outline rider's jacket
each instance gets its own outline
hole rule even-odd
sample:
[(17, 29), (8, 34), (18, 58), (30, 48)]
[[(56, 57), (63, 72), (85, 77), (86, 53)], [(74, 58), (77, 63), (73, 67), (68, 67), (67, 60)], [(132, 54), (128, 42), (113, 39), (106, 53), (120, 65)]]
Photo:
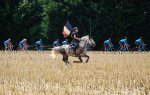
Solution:
[(79, 37), (79, 36), (78, 32), (72, 32), (71, 36), (73, 40), (71, 41), (74, 42), (79, 42), (79, 40), (74, 39), (74, 37), (75, 35), (78, 39)]

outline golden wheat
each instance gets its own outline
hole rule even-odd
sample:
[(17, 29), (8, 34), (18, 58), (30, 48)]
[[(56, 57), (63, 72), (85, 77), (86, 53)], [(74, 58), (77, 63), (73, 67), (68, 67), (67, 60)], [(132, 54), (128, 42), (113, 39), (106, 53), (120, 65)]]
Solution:
[[(69, 65), (65, 65), (61, 60), (62, 55), (58, 55), (55, 60), (50, 58), (50, 52), (46, 51), (47, 52), (37, 52), (33, 51), (27, 52), (2, 52), (1, 50), (0, 55), (0, 95), (150, 95), (150, 52), (142, 53), (136, 53), (138, 52), (132, 53), (128, 52), (124, 53), (120, 53), (114, 52), (110, 53), (96, 52), (89, 52), (90, 58), (89, 63), (85, 63), (79, 64), (72, 63)], [(79, 59), (70, 57), (68, 61), (72, 62)]]

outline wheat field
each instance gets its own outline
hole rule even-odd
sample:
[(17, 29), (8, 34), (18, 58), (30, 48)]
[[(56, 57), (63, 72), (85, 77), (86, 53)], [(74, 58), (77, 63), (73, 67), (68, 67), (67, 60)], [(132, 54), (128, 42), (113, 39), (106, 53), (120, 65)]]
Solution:
[(141, 53), (133, 52), (135, 53), (127, 52), (123, 53), (115, 52), (89, 52), (90, 58), (89, 63), (84, 63), (80, 64), (72, 63), (73, 61), (79, 59), (70, 57), (69, 60), (72, 64), (67, 65), (62, 62), (62, 56), (58, 54), (56, 59), (51, 59), (49, 51), (41, 52), (30, 51), (28, 52), (2, 52), (1, 50), (0, 55), (0, 95), (150, 95), (150, 52)]

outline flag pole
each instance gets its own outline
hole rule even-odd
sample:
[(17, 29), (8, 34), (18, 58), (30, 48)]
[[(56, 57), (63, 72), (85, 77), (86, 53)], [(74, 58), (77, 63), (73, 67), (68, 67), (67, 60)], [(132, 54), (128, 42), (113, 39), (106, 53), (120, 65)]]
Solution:
[(91, 18), (89, 19), (90, 27), (90, 37), (92, 32), (91, 29)]

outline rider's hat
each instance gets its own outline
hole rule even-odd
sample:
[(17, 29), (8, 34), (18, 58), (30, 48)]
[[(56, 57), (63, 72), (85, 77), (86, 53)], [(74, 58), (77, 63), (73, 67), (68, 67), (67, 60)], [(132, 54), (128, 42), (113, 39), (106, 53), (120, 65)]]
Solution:
[(79, 27), (74, 27), (74, 29), (73, 30), (79, 29), (77, 28)]

